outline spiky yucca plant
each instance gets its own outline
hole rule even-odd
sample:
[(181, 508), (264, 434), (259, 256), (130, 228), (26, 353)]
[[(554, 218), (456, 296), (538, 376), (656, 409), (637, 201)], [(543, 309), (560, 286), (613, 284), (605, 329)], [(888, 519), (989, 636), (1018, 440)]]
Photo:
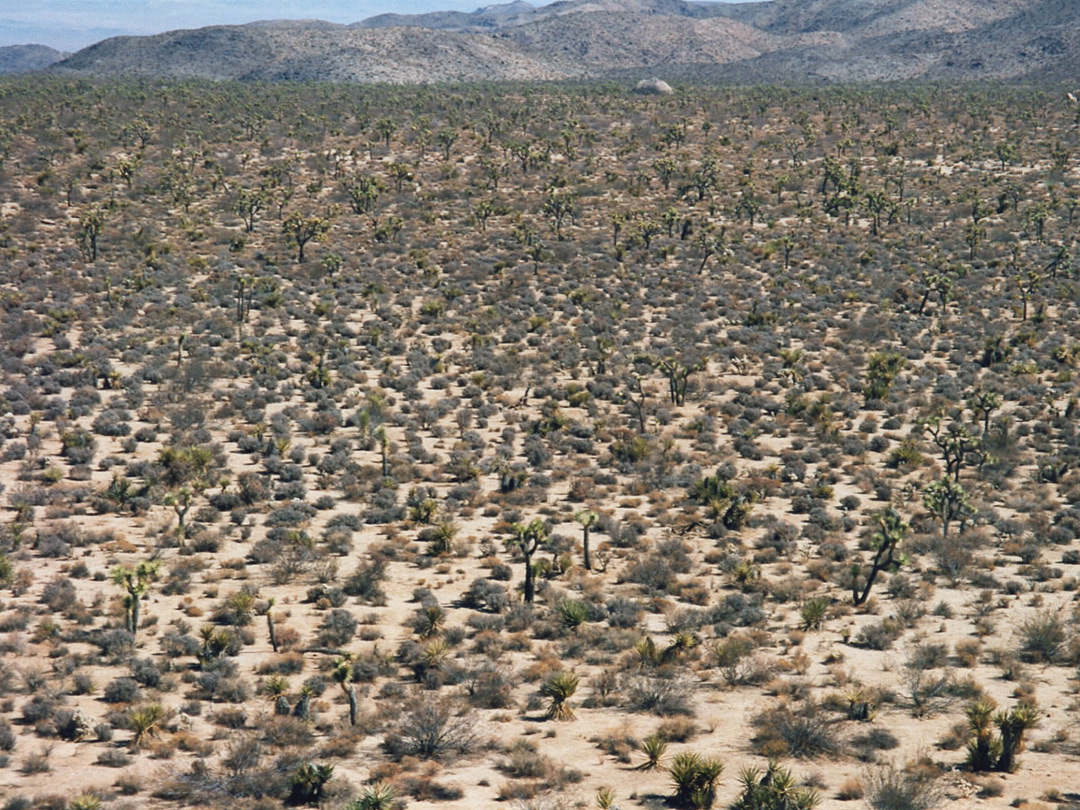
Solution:
[(714, 803), (716, 786), (723, 771), (723, 765), (717, 760), (703, 757), (695, 752), (682, 752), (676, 756), (668, 770), (675, 789), (672, 802), (675, 806), (689, 810), (710, 810)]
[(642, 740), (640, 746), (641, 750), (647, 758), (645, 762), (637, 767), (641, 770), (652, 770), (658, 768), (661, 760), (666, 752), (668, 745), (668, 741), (662, 737), (656, 734), (652, 734)]
[(575, 716), (569, 701), (576, 691), (580, 681), (579, 676), (571, 672), (559, 672), (548, 678), (540, 688), (541, 695), (551, 701), (546, 715), (548, 719), (563, 721), (573, 720)]

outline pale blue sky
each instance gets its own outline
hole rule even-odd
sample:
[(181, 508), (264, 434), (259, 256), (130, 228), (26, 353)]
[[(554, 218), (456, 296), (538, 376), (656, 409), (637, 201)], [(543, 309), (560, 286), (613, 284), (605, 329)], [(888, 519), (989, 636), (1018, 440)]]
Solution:
[[(0, 0), (0, 45), (38, 43), (71, 52), (111, 36), (153, 34), (170, 30), (220, 24), (238, 24), (267, 19), (319, 19), (340, 23), (351, 23), (370, 16), (387, 12), (414, 13), (437, 10), (472, 11), (479, 6), (507, 0), (334, 0), (317, 0), (301, 3), (278, 0)], [(544, 5), (552, 0), (529, 0), (534, 5)]]

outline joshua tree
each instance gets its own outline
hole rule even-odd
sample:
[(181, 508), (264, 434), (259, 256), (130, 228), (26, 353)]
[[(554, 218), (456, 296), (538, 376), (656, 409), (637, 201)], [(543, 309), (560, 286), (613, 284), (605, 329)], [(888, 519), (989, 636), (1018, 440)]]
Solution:
[(1007, 712), (1001, 712), (995, 718), (995, 722), (998, 726), (1001, 736), (1002, 753), (997, 762), (996, 770), (1008, 773), (1015, 771), (1019, 763), (1015, 757), (1024, 750), (1024, 738), (1027, 731), (1037, 726), (1039, 722), (1038, 713), (1035, 708), (1029, 705), (1017, 705)]
[(351, 653), (338, 658), (332, 671), (332, 677), (335, 682), (340, 685), (348, 700), (350, 725), (355, 726), (357, 722), (358, 710), (358, 701), (354, 681), (352, 665), (354, 657)]
[(942, 534), (944, 538), (948, 538), (951, 523), (955, 520), (959, 520), (961, 533), (964, 529), (966, 519), (971, 513), (972, 509), (968, 495), (962, 486), (952, 478), (945, 476), (927, 486), (923, 494), (923, 504), (942, 526)]
[(321, 239), (329, 232), (331, 225), (330, 218), (313, 215), (309, 216), (295, 211), (282, 224), (282, 230), (289, 244), (297, 247), (297, 263), (303, 263), (305, 246), (311, 241)]
[(583, 564), (586, 569), (591, 571), (592, 567), (590, 543), (590, 534), (591, 530), (599, 521), (599, 516), (596, 512), (589, 510), (585, 510), (578, 512), (575, 516), (575, 520), (582, 526), (583, 532)]
[(533, 556), (546, 540), (548, 536), (547, 527), (541, 519), (534, 519), (529, 524), (517, 523), (513, 525), (513, 536), (507, 541), (507, 545), (521, 554), (524, 561), (524, 598), (527, 603), (533, 603), (535, 595), (535, 587), (534, 583), (535, 573), (532, 561)]
[(436, 135), (436, 140), (443, 153), (443, 161), (449, 161), (452, 148), (458, 139), (460, 133), (453, 129), (447, 128), (439, 131)]
[(266, 618), (269, 640), (274, 653), (278, 652), (278, 643), (275, 622), (273, 615), (273, 610), (276, 600), (270, 597), (266, 602), (264, 614)]
[(149, 588), (150, 584), (159, 578), (160, 562), (155, 560), (144, 560), (134, 566), (124, 565), (115, 566), (111, 572), (111, 581), (125, 590), (124, 604), (125, 610), (125, 621), (126, 629), (135, 637), (138, 628), (140, 615), (140, 601)]
[(244, 224), (245, 232), (252, 233), (255, 228), (255, 223), (259, 213), (265, 209), (268, 203), (267, 193), (262, 189), (252, 190), (241, 188), (234, 199), (234, 210), (241, 218)]
[(105, 222), (105, 213), (99, 206), (93, 206), (83, 213), (79, 220), (79, 235), (80, 247), (85, 258), (92, 262), (96, 262), (98, 255), (98, 241)]
[(896, 510), (889, 508), (877, 514), (874, 519), (878, 527), (871, 537), (871, 543), (874, 554), (861, 591), (859, 590), (860, 582), (861, 566), (857, 563), (852, 566), (852, 591), (854, 605), (861, 605), (866, 602), (878, 573), (882, 570), (892, 570), (904, 562), (904, 555), (898, 555), (898, 548), (907, 535), (908, 525)]

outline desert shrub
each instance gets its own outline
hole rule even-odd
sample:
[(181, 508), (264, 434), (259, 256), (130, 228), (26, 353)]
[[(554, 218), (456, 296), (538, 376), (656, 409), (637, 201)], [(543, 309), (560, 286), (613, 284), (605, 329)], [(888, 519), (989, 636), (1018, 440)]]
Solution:
[(115, 660), (125, 657), (134, 649), (134, 636), (128, 631), (117, 629), (110, 629), (96, 632), (91, 634), (90, 641), (97, 646), (105, 657)]
[(886, 650), (891, 648), (893, 644), (903, 633), (903, 627), (898, 621), (888, 618), (879, 622), (868, 625), (861, 629), (856, 638), (856, 644), (875, 650)]
[(16, 735), (9, 721), (5, 718), (0, 718), (0, 751), (9, 752), (14, 751), (16, 744)]
[(410, 699), (405, 705), (384, 740), (384, 745), (389, 753), (396, 758), (411, 756), (423, 759), (445, 760), (467, 753), (474, 748), (478, 741), (473, 720), (461, 707), (451, 700), (427, 694), (419, 694)]
[(510, 598), (504, 586), (487, 578), (478, 578), (472, 582), (469, 588), (462, 596), (462, 605), (478, 610), (486, 610), (496, 613), (503, 613), (510, 605)]
[(1020, 636), (1020, 654), (1024, 660), (1039, 663), (1051, 663), (1057, 660), (1066, 645), (1068, 638), (1065, 622), (1059, 612), (1049, 611), (1041, 611), (1021, 621), (1018, 628)]
[(41, 594), (41, 602), (48, 606), (50, 610), (57, 612), (63, 611), (74, 605), (77, 599), (76, 589), (68, 578), (58, 578), (46, 584)]
[(96, 764), (107, 767), (118, 768), (126, 767), (132, 763), (133, 759), (126, 751), (116, 748), (107, 748), (100, 752), (95, 760)]
[(683, 678), (644, 674), (636, 674), (623, 679), (621, 687), (628, 707), (635, 711), (649, 712), (661, 716), (688, 715), (692, 713), (690, 684)]
[(831, 755), (838, 750), (839, 745), (833, 724), (817, 704), (808, 700), (797, 706), (785, 703), (756, 715), (752, 721), (756, 731), (755, 741), (764, 756), (786, 755), (798, 758), (808, 758)]
[(493, 666), (487, 666), (472, 674), (466, 681), (466, 686), (469, 703), (477, 708), (490, 709), (499, 709), (509, 707), (512, 703), (512, 691), (513, 683), (505, 672)]
[(355, 634), (358, 622), (349, 610), (344, 608), (335, 608), (324, 619), (319, 629), (317, 640), (319, 645), (327, 647), (341, 647), (348, 643)]
[(300, 718), (288, 716), (274, 716), (266, 719), (261, 728), (263, 742), (271, 746), (281, 748), (302, 747), (311, 746), (314, 738), (311, 728)]
[(133, 703), (142, 699), (142, 691), (139, 686), (139, 682), (132, 678), (122, 677), (115, 679), (106, 685), (103, 694), (104, 700), (109, 703)]
[(944, 797), (940, 787), (937, 773), (928, 769), (904, 770), (888, 765), (871, 769), (862, 779), (866, 802), (872, 810), (930, 810), (941, 802)]
[(153, 659), (148, 657), (141, 659), (136, 659), (132, 661), (130, 666), (132, 679), (144, 686), (150, 688), (158, 688), (161, 684), (162, 678), (162, 674), (157, 662)]
[(343, 586), (343, 590), (347, 595), (356, 597), (370, 604), (384, 604), (386, 600), (385, 594), (379, 585), (386, 576), (386, 562), (384, 558), (375, 556), (358, 565), (356, 570), (347, 578)]

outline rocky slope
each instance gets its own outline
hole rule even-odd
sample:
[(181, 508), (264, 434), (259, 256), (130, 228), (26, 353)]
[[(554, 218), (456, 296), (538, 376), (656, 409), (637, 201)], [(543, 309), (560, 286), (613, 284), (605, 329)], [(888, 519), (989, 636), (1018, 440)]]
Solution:
[(685, 2), (681, 0), (566, 0), (539, 7), (520, 1), (482, 8), (472, 13), (441, 12), (418, 15), (381, 15), (346, 27), (318, 21), (267, 22), (110, 39), (87, 48), (57, 65), (54, 70), (70, 73), (260, 80), (301, 80), (409, 83), (487, 80), (546, 80), (585, 77), (632, 78), (659, 72), (669, 79), (784, 82), (994, 79), (1071, 79), (1080, 74), (1080, 4), (1072, 0), (777, 0), (739, 4)]

